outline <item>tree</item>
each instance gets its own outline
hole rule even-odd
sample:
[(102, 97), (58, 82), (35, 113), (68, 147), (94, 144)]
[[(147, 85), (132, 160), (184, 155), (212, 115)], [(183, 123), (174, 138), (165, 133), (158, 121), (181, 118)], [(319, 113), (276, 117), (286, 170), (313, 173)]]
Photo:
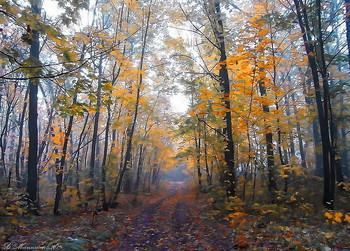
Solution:
[(227, 184), (227, 196), (236, 196), (236, 179), (235, 166), (234, 145), (232, 129), (231, 109), (230, 94), (230, 85), (227, 67), (226, 59), (227, 59), (225, 43), (224, 28), (223, 21), (221, 17), (221, 13), (220, 2), (216, 1), (211, 1), (206, 7), (208, 12), (208, 17), (211, 23), (211, 26), (215, 35), (216, 43), (216, 47), (219, 51), (220, 57), (218, 65), (219, 65), (219, 79), (223, 94), (224, 94), (222, 102), (225, 104), (226, 111), (224, 119), (225, 123), (225, 127), (223, 129), (223, 133), (225, 136), (226, 148), (224, 152), (225, 160), (226, 176), (225, 181)]
[[(326, 208), (333, 209), (334, 207), (335, 171), (335, 156), (332, 133), (332, 117), (330, 117), (332, 113), (330, 98), (328, 78), (329, 75), (325, 59), (323, 36), (323, 31), (321, 17), (321, 1), (319, 0), (315, 1), (316, 15), (317, 42), (316, 46), (312, 41), (312, 35), (309, 22), (309, 16), (306, 10), (305, 2), (298, 0), (294, 0), (297, 16), (301, 31), (302, 31), (305, 48), (312, 74), (313, 82), (315, 90), (317, 108), (319, 119), (322, 143), (323, 161), (324, 190), (323, 203)], [(319, 74), (319, 70), (321, 75), (323, 95), (322, 96)]]
[[(29, 141), (28, 169), (27, 192), (30, 198), (35, 204), (37, 201), (37, 188), (38, 184), (37, 167), (38, 161), (37, 157), (38, 151), (38, 92), (39, 79), (29, 79), (29, 103), (28, 107), (29, 115), (28, 121)], [(40, 52), (39, 31), (29, 26), (28, 31), (28, 36), (32, 37), (30, 48), (30, 59), (32, 62), (34, 68), (40, 67), (40, 61), (39, 56)], [(32, 14), (35, 16), (40, 15), (42, 2), (41, 0), (37, 0), (32, 2)]]
[(148, 8), (145, 12), (144, 19), (144, 23), (142, 37), (142, 47), (141, 56), (139, 64), (139, 71), (136, 88), (136, 96), (135, 105), (132, 118), (133, 116), (132, 122), (128, 125), (126, 135), (127, 138), (125, 156), (123, 162), (123, 166), (122, 166), (117, 185), (112, 201), (116, 201), (119, 193), (121, 189), (121, 186), (124, 175), (130, 167), (131, 155), (133, 141), (134, 133), (137, 121), (139, 109), (140, 101), (141, 90), (143, 82), (144, 68), (143, 70), (144, 64), (143, 66), (144, 60), (146, 47), (147, 43), (149, 26), (150, 26), (150, 20), (152, 12), (151, 11), (153, 6), (152, 1), (149, 4)]

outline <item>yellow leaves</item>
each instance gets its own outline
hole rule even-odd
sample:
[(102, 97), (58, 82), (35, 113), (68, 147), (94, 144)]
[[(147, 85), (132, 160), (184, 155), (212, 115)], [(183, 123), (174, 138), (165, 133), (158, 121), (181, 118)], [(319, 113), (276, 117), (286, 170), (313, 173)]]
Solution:
[(75, 36), (75, 40), (78, 41), (82, 41), (83, 43), (87, 45), (88, 43), (89, 45), (90, 39), (90, 38), (84, 34), (82, 33), (76, 33)]
[(340, 182), (336, 184), (341, 187), (345, 190), (345, 191), (350, 192), (350, 183)]
[(119, 54), (121, 53), (117, 50), (111, 50), (113, 51), (109, 52), (110, 55), (115, 56), (121, 55)]
[(301, 242), (298, 240), (293, 240), (293, 244), (296, 245), (301, 245)]
[(295, 166), (283, 165), (285, 166), (281, 166), (281, 168), (277, 169), (277, 170), (282, 178), (287, 178), (292, 174), (297, 175), (295, 176), (300, 176), (305, 175), (303, 168), (300, 166)]
[(245, 46), (244, 45), (240, 45), (237, 50), (238, 53), (240, 53), (244, 51)]
[(16, 218), (12, 218), (11, 223), (12, 224), (17, 225), (18, 224), (18, 220)]
[(238, 212), (230, 213), (226, 218), (226, 219), (230, 220), (230, 224), (232, 227), (241, 226), (247, 223), (247, 219), (248, 214), (240, 211), (236, 211)]
[(278, 212), (277, 211), (273, 209), (269, 209), (269, 210), (262, 211), (263, 214), (276, 214), (277, 216)]
[(108, 92), (113, 91), (114, 88), (111, 82), (109, 82), (107, 83), (102, 86), (102, 90)]
[(212, 106), (213, 111), (211, 112), (215, 115), (221, 116), (225, 115), (226, 111), (226, 109), (224, 105), (219, 103), (214, 103)]
[(269, 32), (271, 30), (267, 29), (264, 29), (260, 31), (257, 33), (257, 36), (262, 37), (266, 36)]
[(274, 101), (264, 97), (255, 97), (255, 99), (254, 97), (255, 101), (259, 102), (263, 105), (270, 106), (268, 105), (273, 105), (274, 103)]
[(343, 217), (343, 214), (339, 212), (335, 213), (335, 215), (334, 220), (339, 223), (343, 222), (342, 221), (341, 217)]
[(277, 115), (282, 115), (285, 113), (281, 110), (275, 109), (270, 109), (270, 113)]
[(233, 212), (235, 213), (231, 213), (227, 216), (230, 218), (240, 217), (244, 217), (248, 215), (249, 214), (247, 214), (243, 212)]
[(54, 142), (52, 143), (59, 145), (63, 143), (64, 133), (65, 132), (61, 132), (57, 134), (50, 139)]
[(275, 95), (279, 98), (283, 97), (286, 93), (285, 91), (277, 91), (276, 90)]
[(350, 224), (350, 214), (346, 214), (345, 217), (345, 221)]
[(189, 110), (188, 114), (193, 117), (193, 116), (197, 115), (196, 114), (194, 109), (190, 109), (192, 110)]
[[(180, 37), (175, 38), (171, 37), (168, 37), (165, 41), (165, 45), (170, 48), (176, 51), (183, 51), (183, 49), (182, 45), (184, 44), (184, 40)], [(175, 56), (180, 57), (186, 55), (175, 54)]]
[(115, 89), (113, 92), (113, 96), (118, 97), (122, 97), (130, 91), (127, 89)]
[(342, 212), (338, 212), (328, 211), (324, 213), (325, 219), (326, 217), (326, 222), (330, 224), (345, 223), (350, 223), (350, 215), (349, 213), (343, 214)]
[(197, 91), (200, 93), (201, 93), (198, 98), (204, 101), (212, 99), (215, 95), (216, 97), (216, 93), (214, 93), (209, 90), (205, 88), (202, 88)]
[(82, 183), (80, 184), (90, 182), (90, 179), (84, 179), (82, 180), (78, 183)]
[(332, 219), (333, 217), (333, 215), (328, 212), (327, 212), (323, 215), (328, 219)]
[(129, 9), (130, 8), (132, 11), (136, 11), (139, 7), (138, 1), (134, 0), (127, 0), (125, 1)]

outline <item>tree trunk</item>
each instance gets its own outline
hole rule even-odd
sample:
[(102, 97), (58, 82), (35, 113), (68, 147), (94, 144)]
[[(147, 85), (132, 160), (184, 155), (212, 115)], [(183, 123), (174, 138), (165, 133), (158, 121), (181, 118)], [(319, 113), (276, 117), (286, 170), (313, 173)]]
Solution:
[(345, 0), (346, 16), (346, 36), (347, 40), (348, 54), (348, 59), (349, 65), (350, 67), (350, 0)]
[(141, 181), (141, 174), (143, 169), (144, 157), (145, 154), (144, 153), (146, 149), (142, 143), (140, 146), (138, 162), (137, 166), (137, 170), (136, 179), (134, 187), (135, 191), (135, 195), (133, 200), (134, 204), (137, 200), (138, 192)]
[(84, 138), (83, 136), (86, 129), (89, 118), (89, 115), (87, 114), (84, 122), (83, 129), (82, 129), (80, 134), (78, 143), (76, 153), (76, 173), (75, 186), (78, 192), (77, 194), (79, 199), (80, 198), (81, 198), (80, 186), (79, 183), (80, 181), (79, 176), (80, 164), (81, 160), (80, 153), (81, 147), (84, 140)]
[[(326, 208), (330, 209), (334, 209), (334, 189), (333, 185), (335, 177), (334, 176), (334, 166), (332, 166), (331, 155), (331, 144), (329, 132), (328, 116), (329, 108), (329, 93), (327, 89), (328, 81), (327, 83), (325, 72), (321, 73), (323, 78), (323, 84), (324, 96), (322, 101), (321, 88), (318, 73), (317, 63), (315, 55), (316, 55), (316, 51), (312, 41), (308, 18), (305, 7), (302, 0), (294, 0), (299, 24), (303, 35), (304, 44), (311, 71), (315, 90), (316, 102), (320, 126), (322, 144), (323, 166), (324, 186), (323, 203)], [(321, 51), (323, 45), (322, 41), (318, 41)], [(320, 12), (319, 6), (316, 11)]]
[(21, 188), (21, 184), (20, 165), (20, 159), (22, 150), (23, 132), (25, 116), (28, 104), (27, 100), (26, 102), (29, 93), (29, 89), (27, 88), (24, 98), (23, 110), (20, 116), (19, 128), (18, 143), (16, 154), (15, 164), (16, 180), (16, 186), (18, 189)]
[(224, 94), (223, 102), (225, 106), (226, 110), (225, 116), (224, 118), (225, 126), (223, 129), (223, 133), (225, 136), (225, 140), (226, 148), (225, 146), (224, 156), (226, 173), (225, 178), (227, 197), (236, 196), (236, 183), (235, 162), (234, 145), (233, 138), (231, 113), (230, 90), (230, 86), (228, 73), (226, 59), (227, 59), (225, 43), (224, 29), (223, 22), (221, 16), (220, 1), (212, 0), (210, 8), (212, 17), (209, 18), (216, 21), (212, 26), (216, 37), (217, 45), (220, 55), (220, 63), (219, 61), (220, 68), (219, 72), (220, 82), (221, 87)]
[[(4, 175), (1, 177), (5, 177), (7, 173), (6, 160), (5, 160), (7, 144), (8, 132), (9, 130), (10, 116), (14, 108), (13, 103), (14, 99), (16, 96), (17, 95), (13, 95), (13, 97), (11, 100), (7, 100), (7, 107), (6, 111), (5, 120), (3, 127), (1, 131), (0, 137), (0, 141), (1, 155), (0, 153), (1, 159), (1, 163), (3, 171), (3, 173), (0, 172), (0, 175)], [(8, 183), (10, 186), (11, 175), (12, 177), (11, 167), (7, 168), (9, 169), (8, 172), (9, 172), (8, 177), (9, 182)]]
[[(314, 144), (315, 152), (315, 163), (316, 175), (320, 177), (324, 176), (323, 175), (323, 167), (322, 169), (323, 163), (323, 157), (321, 153), (322, 151), (322, 143), (321, 136), (319, 130), (320, 129), (319, 122), (314, 116), (312, 122)], [(311, 81), (308, 80), (306, 83), (303, 83), (303, 91), (305, 99), (306, 104), (308, 104), (311, 108), (312, 106), (312, 113), (314, 111), (315, 101), (314, 99), (308, 96), (309, 88), (311, 88)]]
[[(58, 215), (59, 213), (59, 204), (62, 196), (63, 174), (66, 161), (68, 144), (72, 129), (74, 116), (70, 114), (70, 116), (67, 129), (65, 133), (64, 143), (63, 146), (62, 151), (62, 155), (57, 167), (56, 174), (56, 190), (54, 208), (54, 212), (53, 210), (54, 215)], [(73, 103), (75, 103), (76, 99), (76, 95), (74, 98), (75, 99)]]
[(208, 153), (207, 148), (208, 150), (207, 139), (207, 134), (206, 125), (205, 123), (203, 127), (204, 133), (204, 149), (205, 165), (205, 169), (207, 178), (207, 182), (210, 187), (212, 184), (212, 174), (209, 168), (208, 157)]
[(108, 204), (107, 202), (105, 190), (106, 190), (106, 181), (107, 161), (108, 148), (109, 140), (109, 134), (111, 115), (110, 107), (108, 104), (107, 111), (108, 111), (106, 125), (105, 133), (105, 137), (103, 157), (101, 168), (102, 168), (101, 173), (101, 186), (102, 204), (102, 208), (104, 211), (108, 211)]
[(91, 149), (90, 158), (89, 176), (91, 184), (87, 192), (87, 196), (93, 197), (94, 193), (94, 182), (96, 158), (96, 150), (98, 146), (98, 131), (100, 114), (101, 104), (101, 99), (102, 77), (102, 65), (103, 61), (102, 54), (99, 59), (98, 70), (98, 77), (99, 75), (97, 91), (96, 111), (95, 115), (93, 133)]
[[(37, 201), (37, 190), (38, 182), (37, 167), (38, 161), (37, 157), (38, 151), (38, 120), (37, 122), (38, 114), (38, 91), (39, 79), (29, 79), (29, 111), (28, 128), (29, 144), (28, 165), (28, 169), (27, 192), (30, 198), (35, 204)], [(30, 48), (30, 56), (34, 61), (38, 63), (39, 61), (40, 46), (39, 41), (39, 31), (35, 30), (32, 30), (32, 40)], [(41, 0), (33, 1), (31, 8), (34, 15), (40, 15), (42, 2)], [(37, 214), (36, 209), (33, 213)]]
[[(297, 134), (298, 138), (299, 148), (301, 160), (301, 164), (304, 169), (308, 168), (307, 167), (306, 162), (306, 158), (303, 141), (301, 131), (301, 127), (299, 122), (297, 120), (296, 124)], [(293, 104), (293, 108), (294, 114), (297, 114), (297, 108), (295, 104), (295, 97), (293, 92), (291, 96), (292, 98)]]
[(197, 125), (198, 137), (196, 136), (194, 137), (196, 148), (196, 166), (197, 170), (198, 180), (199, 189), (203, 188), (202, 187), (202, 178), (201, 180), (202, 175), (200, 162), (201, 160), (201, 139), (200, 122), (198, 119)]
[(137, 84), (137, 89), (135, 107), (133, 119), (132, 123), (128, 126), (127, 133), (127, 140), (125, 156), (122, 169), (121, 169), (118, 182), (117, 187), (113, 196), (112, 202), (116, 201), (119, 193), (120, 193), (122, 181), (125, 173), (130, 167), (130, 163), (132, 155), (132, 149), (133, 137), (137, 121), (138, 116), (139, 104), (140, 100), (141, 88), (143, 81), (143, 73), (141, 73), (143, 70), (143, 64), (145, 53), (148, 35), (148, 31), (150, 23), (151, 12), (152, 0), (149, 4), (145, 29), (143, 36), (143, 40), (141, 56), (139, 68), (140, 72), (139, 76), (139, 80)]
[[(276, 173), (274, 159), (273, 138), (272, 132), (270, 132), (270, 126), (266, 124), (265, 128), (266, 132), (265, 134), (266, 148), (267, 159), (268, 179), (268, 189), (271, 194), (272, 198), (272, 201), (275, 202), (276, 198), (277, 185), (276, 180)], [(262, 81), (259, 81), (259, 85), (260, 95), (263, 97), (267, 95), (266, 87)], [(265, 114), (269, 114), (270, 112), (269, 106), (263, 103), (262, 107)]]

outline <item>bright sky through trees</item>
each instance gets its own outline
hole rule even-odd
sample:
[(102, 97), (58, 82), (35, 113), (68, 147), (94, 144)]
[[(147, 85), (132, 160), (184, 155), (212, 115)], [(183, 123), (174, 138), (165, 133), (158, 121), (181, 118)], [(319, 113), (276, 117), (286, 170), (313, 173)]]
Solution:
[(186, 112), (189, 107), (188, 97), (187, 99), (186, 96), (180, 93), (173, 95), (170, 98), (171, 102), (171, 106), (172, 106), (174, 112), (177, 112), (182, 113)]

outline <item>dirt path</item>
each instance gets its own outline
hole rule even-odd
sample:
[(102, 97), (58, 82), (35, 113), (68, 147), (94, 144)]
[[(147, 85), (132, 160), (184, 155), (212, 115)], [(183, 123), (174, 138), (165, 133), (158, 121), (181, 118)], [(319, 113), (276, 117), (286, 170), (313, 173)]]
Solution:
[[(1, 242), (0, 247), (4, 245), (15, 250), (19, 247), (47, 247), (51, 245), (56, 245), (64, 250), (152, 250), (231, 250), (222, 247), (222, 238), (219, 231), (206, 229), (201, 213), (208, 210), (207, 204), (199, 202), (195, 192), (184, 189), (179, 189), (161, 193), (155, 197), (143, 198), (143, 204), (132, 205), (128, 202), (123, 203), (119, 208), (105, 212), (101, 212), (93, 223), (90, 213), (79, 213), (57, 216), (48, 215), (37, 217), (27, 217), (22, 219), (21, 225), (8, 239)], [(217, 238), (220, 243), (214, 243)], [(210, 222), (206, 225), (214, 226)]]
[(166, 235), (167, 233), (161, 229), (154, 229), (155, 222), (154, 221), (154, 217), (158, 211), (162, 204), (167, 198), (163, 198), (149, 205), (137, 216), (131, 221), (129, 225), (123, 226), (127, 230), (119, 239), (120, 243), (119, 248), (121, 250), (148, 250), (158, 245), (159, 239)]
[(117, 237), (119, 244), (117, 250), (209, 250), (232, 250), (229, 246), (229, 242), (225, 241), (222, 235), (224, 233), (220, 229), (207, 231), (202, 223), (200, 209), (196, 200), (193, 195), (186, 190), (178, 190), (170, 195), (155, 202), (150, 204), (132, 220), (125, 221), (122, 228)]

